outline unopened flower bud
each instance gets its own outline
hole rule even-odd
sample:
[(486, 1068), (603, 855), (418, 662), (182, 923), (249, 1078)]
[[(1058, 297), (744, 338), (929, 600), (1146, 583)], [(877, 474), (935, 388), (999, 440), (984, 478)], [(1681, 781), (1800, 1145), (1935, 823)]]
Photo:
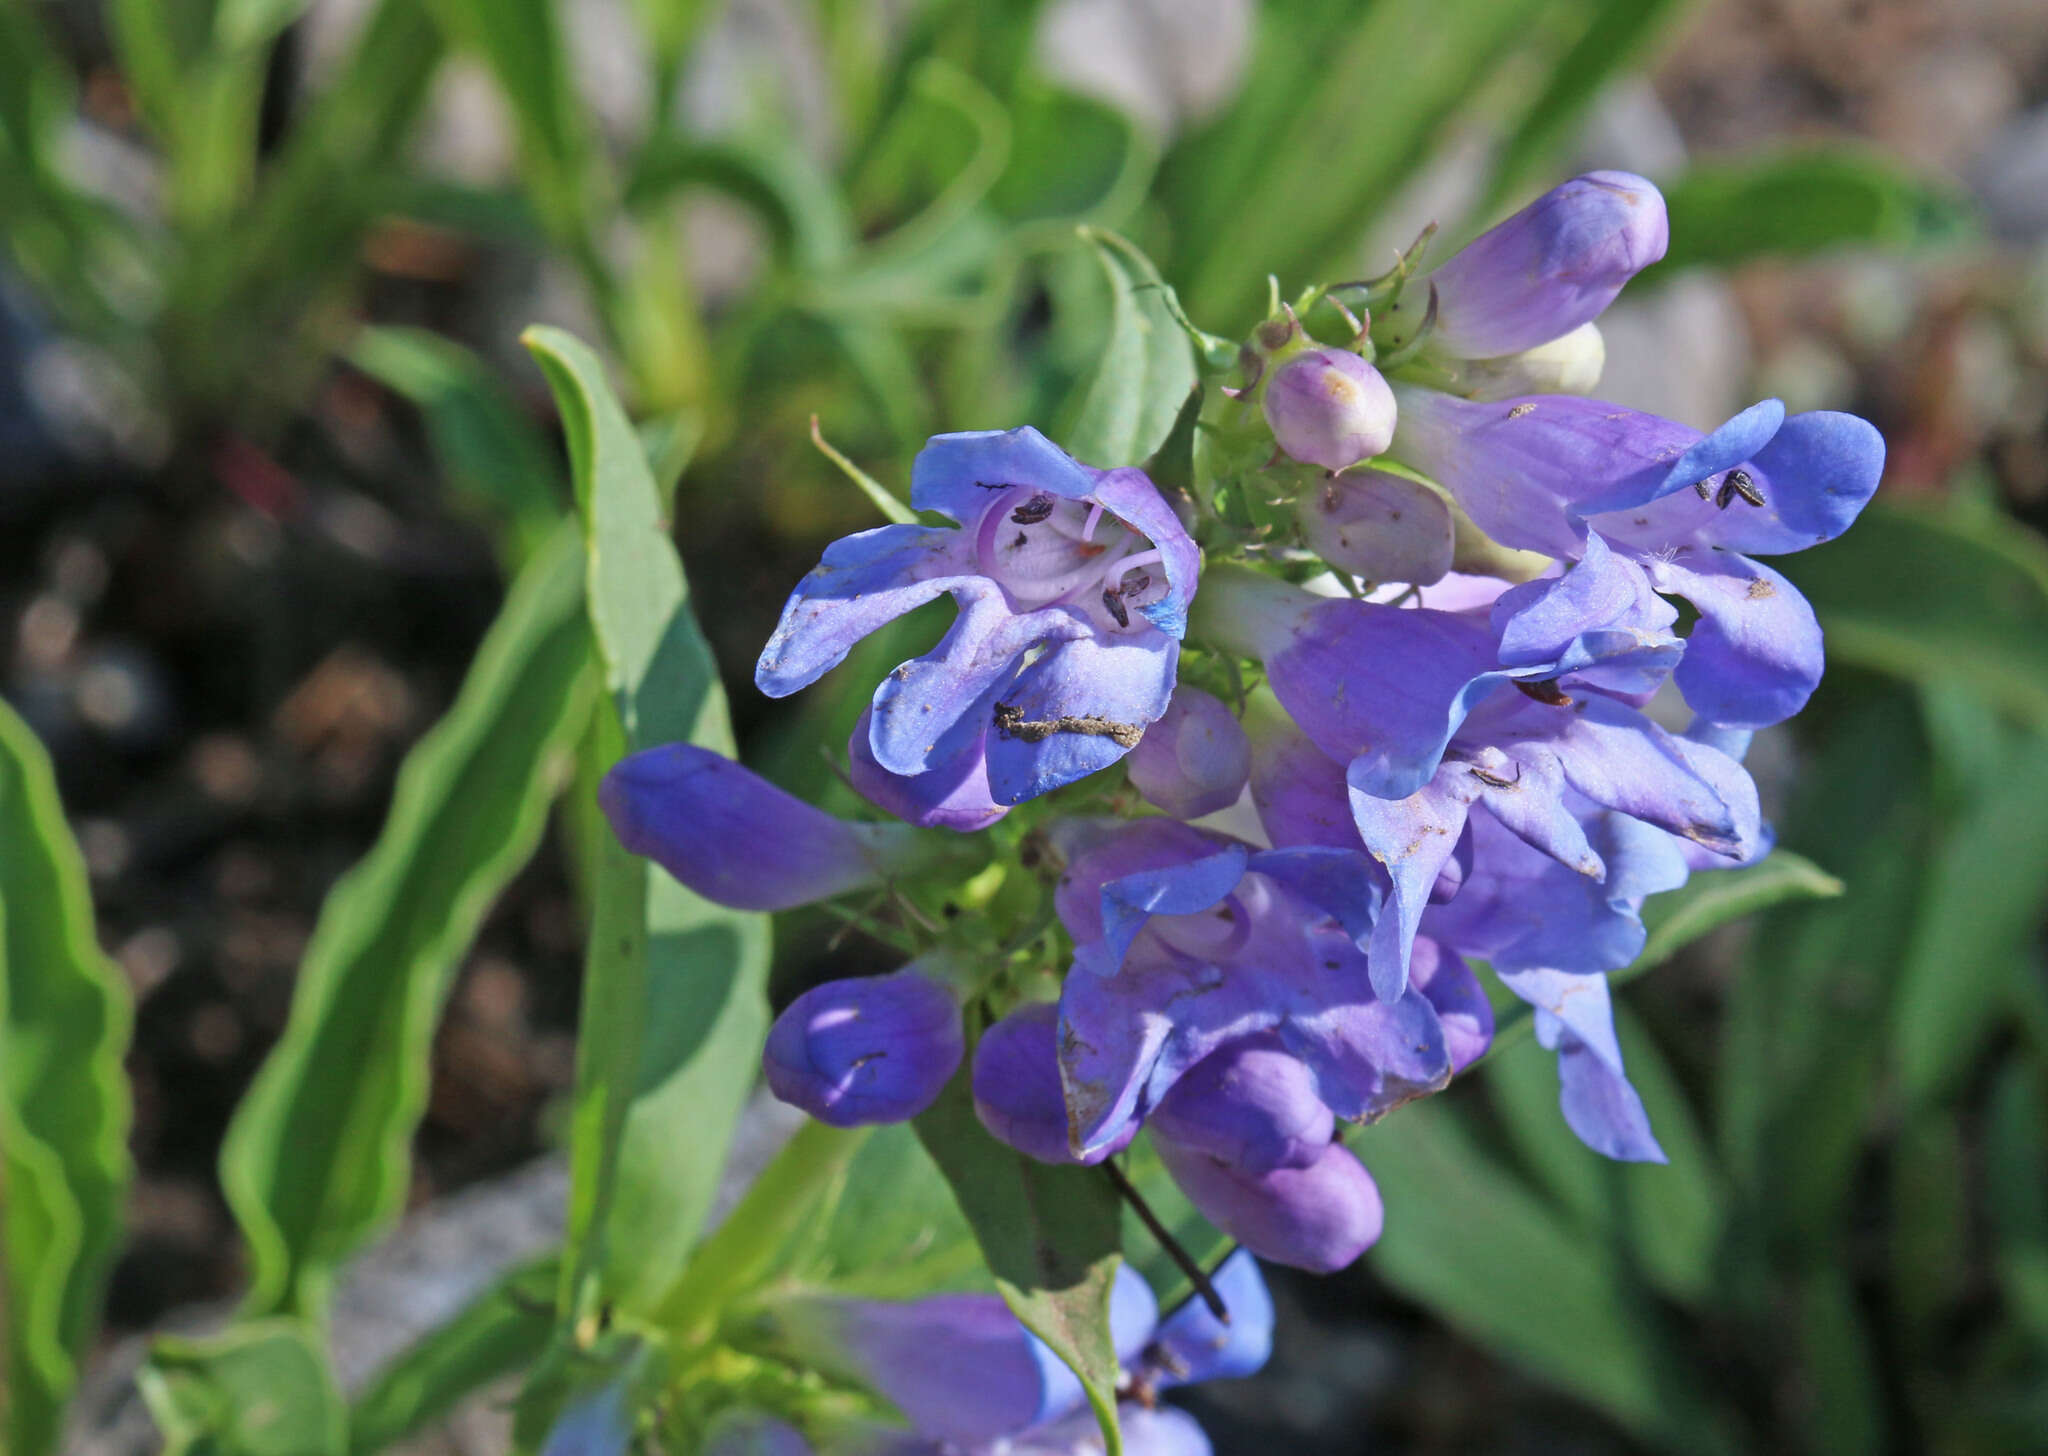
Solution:
[(1659, 191), (1641, 176), (1602, 170), (1567, 181), (1473, 241), (1429, 275), (1438, 295), (1438, 312), (1431, 338), (1432, 349), (1455, 357), (1481, 359), (1516, 353), (1559, 338), (1598, 316), (1637, 272), (1664, 256), (1668, 241), (1666, 210)]
[(1334, 1134), (1334, 1116), (1316, 1094), (1314, 1082), (1304, 1064), (1266, 1037), (1238, 1041), (1206, 1057), (1175, 1083), (1148, 1120), (1155, 1137), (1219, 1160), (1250, 1176), (1284, 1167), (1301, 1168), (1315, 1164)]
[(565, 1409), (549, 1432), (542, 1448), (542, 1456), (625, 1456), (633, 1440), (633, 1421), (626, 1407), (626, 1390), (624, 1381), (615, 1382), (580, 1398)]
[(1371, 469), (1339, 475), (1304, 493), (1296, 510), (1306, 546), (1332, 565), (1371, 581), (1431, 585), (1450, 571), (1454, 548), (1454, 527), (1449, 505), (1435, 492), (1412, 479)]
[(830, 981), (801, 995), (778, 1017), (769, 1032), (763, 1056), (763, 1070), (773, 1095), (823, 1122), (842, 1127), (905, 1121), (927, 1110), (957, 1069), (965, 1050), (961, 1014), (952, 992), (923, 975), (915, 963), (891, 975)]
[(977, 1044), (973, 1067), (973, 1091), (977, 1116), (993, 1137), (1027, 1156), (1049, 1164), (1098, 1163), (1127, 1147), (1138, 1129), (1135, 1120), (1084, 1158), (1076, 1159), (1069, 1148), (1069, 1122), (1058, 1065), (1058, 1009), (1050, 1003), (1023, 1006), (990, 1027)]
[(1550, 394), (1591, 395), (1599, 385), (1605, 362), (1604, 339), (1596, 323), (1588, 322), (1557, 338), (1518, 353), (1468, 362), (1459, 370), (1455, 392), (1476, 400), (1505, 400), (1527, 395)]
[(691, 890), (722, 905), (751, 910), (783, 910), (876, 883), (915, 854), (915, 831), (903, 825), (856, 824), (838, 819), (791, 796), (740, 765), (710, 750), (679, 743), (642, 751), (617, 763), (600, 785), (599, 802), (620, 842), (630, 851), (651, 858)]
[(1326, 1274), (1348, 1266), (1380, 1236), (1384, 1209), (1376, 1186), (1362, 1165), (1341, 1143), (1330, 1142), (1316, 1162), (1305, 1168), (1280, 1168), (1264, 1174), (1251, 1175), (1202, 1153), (1159, 1138), (1156, 1148), (1176, 1184), (1203, 1215), (1261, 1259)]
[(1191, 819), (1229, 807), (1240, 796), (1249, 774), (1250, 750), (1244, 731), (1229, 708), (1213, 695), (1183, 683), (1178, 685), (1164, 715), (1150, 726), (1126, 761), (1130, 781), (1146, 801), (1176, 817)]
[(1295, 459), (1336, 472), (1383, 452), (1392, 440), (1396, 419), (1393, 395), (1379, 372), (1355, 353), (1313, 346), (1284, 362), (1265, 387), (1264, 416), (1282, 450)]

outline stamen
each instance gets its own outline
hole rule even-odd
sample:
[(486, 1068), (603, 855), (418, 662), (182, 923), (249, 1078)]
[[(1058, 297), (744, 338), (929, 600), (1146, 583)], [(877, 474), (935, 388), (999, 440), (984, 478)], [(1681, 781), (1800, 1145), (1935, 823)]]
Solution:
[(1120, 627), (1128, 628), (1130, 620), (1128, 611), (1122, 599), (1122, 593), (1118, 588), (1112, 587), (1102, 591), (1102, 601), (1104, 606), (1115, 619)]
[(1055, 505), (1054, 497), (1050, 493), (1041, 492), (1034, 495), (1024, 504), (1016, 508), (1010, 515), (1010, 519), (1014, 524), (1025, 525), (1036, 524), (1045, 521), (1053, 512)]
[(1094, 530), (1105, 512), (1104, 506), (1097, 502), (1091, 509), (1087, 517), (1081, 533), (1080, 539), (1085, 542), (1092, 542)]

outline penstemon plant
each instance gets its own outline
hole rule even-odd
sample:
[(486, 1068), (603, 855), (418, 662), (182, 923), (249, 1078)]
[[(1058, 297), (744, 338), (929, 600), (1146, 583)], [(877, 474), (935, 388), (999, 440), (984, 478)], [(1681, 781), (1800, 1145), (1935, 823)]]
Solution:
[[(1198, 330), (1138, 253), (1113, 241), (1202, 375), (1170, 433), (1147, 443), (1154, 472), (1082, 463), (1033, 426), (934, 436), (914, 461), (907, 509), (865, 478), (893, 522), (835, 541), (791, 595), (754, 676), (776, 698), (813, 688), (867, 636), (943, 595), (958, 612), (934, 646), (883, 673), (845, 748), (847, 782), (888, 819), (854, 823), (797, 800), (700, 741), (644, 744), (610, 768), (598, 797), (620, 844), (717, 906), (775, 912), (822, 901), (901, 955), (901, 968), (807, 990), (768, 1029), (761, 1063), (772, 1093), (816, 1119), (697, 1254), (651, 1328), (585, 1327), (577, 1348), (613, 1373), (568, 1381), (549, 1450), (623, 1450), (640, 1427), (716, 1451), (1207, 1451), (1207, 1438), (1157, 1391), (1262, 1363), (1273, 1315), (1252, 1259), (1334, 1272), (1425, 1206), (1383, 1203), (1362, 1129), (1443, 1088), (1505, 1034), (1479, 962), (1556, 1056), (1561, 1116), (1583, 1143), (1617, 1161), (1665, 1158), (1617, 1043), (1608, 981), (1645, 951), (1644, 902), (1702, 872), (1757, 866), (1773, 845), (1742, 759), (1752, 732), (1797, 713), (1822, 675), (1820, 628), (1794, 585), (1758, 559), (1827, 542), (1850, 526), (1879, 484), (1884, 445), (1865, 420), (1762, 401), (1708, 432), (1598, 401), (1601, 311), (1668, 244), (1663, 198), (1641, 177), (1598, 171), (1566, 183), (1440, 262), (1426, 233), (1386, 276), (1279, 297), (1240, 348)], [(842, 1176), (861, 1130), (907, 1123), (947, 1181), (997, 1288), (884, 1301), (774, 1277), (824, 1185)], [(661, 690), (652, 655), (638, 690)]]

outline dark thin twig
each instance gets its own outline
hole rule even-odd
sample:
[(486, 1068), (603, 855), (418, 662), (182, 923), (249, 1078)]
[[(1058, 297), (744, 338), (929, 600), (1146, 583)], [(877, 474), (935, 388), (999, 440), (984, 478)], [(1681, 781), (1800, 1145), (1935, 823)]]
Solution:
[(1168, 1256), (1189, 1280), (1197, 1294), (1216, 1318), (1227, 1326), (1230, 1313), (1207, 1275), (1165, 1227), (1123, 1171), (1110, 1158), (1101, 1165), (1113, 1185)]

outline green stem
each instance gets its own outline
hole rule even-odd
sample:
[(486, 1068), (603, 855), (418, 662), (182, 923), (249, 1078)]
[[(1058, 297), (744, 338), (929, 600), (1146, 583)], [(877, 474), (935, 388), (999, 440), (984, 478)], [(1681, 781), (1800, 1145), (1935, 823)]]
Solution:
[(673, 1332), (682, 1347), (703, 1344), (715, 1330), (720, 1312), (736, 1296), (761, 1280), (782, 1248), (809, 1223), (817, 1203), (844, 1172), (867, 1135), (867, 1128), (842, 1129), (808, 1119), (711, 1236), (705, 1239), (656, 1312), (657, 1323)]

